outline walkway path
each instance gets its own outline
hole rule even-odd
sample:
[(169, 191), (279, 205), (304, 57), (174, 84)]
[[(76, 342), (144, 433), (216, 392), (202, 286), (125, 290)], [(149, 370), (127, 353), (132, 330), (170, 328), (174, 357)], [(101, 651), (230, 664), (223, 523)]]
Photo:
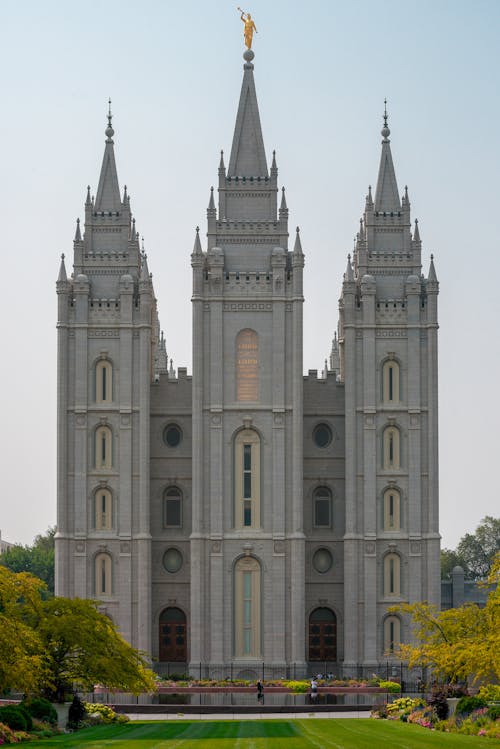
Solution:
[(370, 718), (370, 711), (366, 710), (360, 710), (358, 711), (332, 712), (286, 713), (241, 713), (225, 712), (211, 714), (203, 713), (157, 713), (153, 714), (149, 713), (137, 713), (129, 714), (129, 718), (133, 721), (164, 720), (205, 720), (209, 721), (220, 720), (252, 720), (275, 719), (284, 720), (314, 718), (326, 719), (335, 718)]

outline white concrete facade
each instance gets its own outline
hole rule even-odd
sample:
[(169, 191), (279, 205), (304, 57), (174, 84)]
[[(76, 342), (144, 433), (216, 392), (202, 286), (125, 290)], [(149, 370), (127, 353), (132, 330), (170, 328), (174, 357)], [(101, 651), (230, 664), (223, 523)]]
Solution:
[(128, 640), (151, 655), (160, 667), (218, 675), (259, 673), (262, 662), (277, 675), (298, 675), (317, 668), (373, 668), (390, 658), (394, 642), (409, 635), (405, 619), (388, 615), (388, 608), (398, 602), (424, 600), (439, 604), (437, 401), (437, 280), (432, 262), (427, 279), (421, 274), (421, 245), (417, 224), (412, 234), (409, 195), (399, 197), (385, 121), (376, 198), (368, 194), (354, 255), (344, 275), (337, 331), (326, 371), (303, 376), (302, 324), (304, 255), (298, 230), (290, 247), (285, 192), (280, 198), (275, 155), (268, 169), (254, 82), (253, 51), (247, 50), (232, 148), (227, 169), (222, 153), (218, 173), (218, 206), (211, 191), (207, 215), (206, 250), (197, 231), (191, 259), (193, 274), (193, 371), (168, 369), (165, 342), (160, 333), (153, 287), (146, 257), (141, 252), (126, 190), (119, 194), (110, 114), (104, 156), (96, 199), (87, 194), (83, 237), (78, 223), (74, 244), (74, 272), (68, 280), (63, 257), (58, 280), (58, 528), (56, 538), (56, 594), (97, 598)]

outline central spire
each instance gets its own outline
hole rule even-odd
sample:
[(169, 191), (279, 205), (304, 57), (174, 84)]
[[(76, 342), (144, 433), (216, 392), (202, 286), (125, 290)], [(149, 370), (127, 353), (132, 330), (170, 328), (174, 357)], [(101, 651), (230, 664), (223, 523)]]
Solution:
[(237, 176), (246, 177), (268, 177), (268, 171), (262, 133), (253, 73), (254, 67), (252, 61), (254, 57), (254, 52), (248, 48), (243, 55), (245, 60), (243, 80), (234, 133), (228, 171), (228, 176), (233, 177)]
[(108, 121), (108, 125), (105, 131), (106, 138), (105, 145), (105, 150), (101, 170), (95, 204), (95, 210), (101, 212), (115, 212), (121, 210), (121, 200), (114, 154), (113, 141), (114, 130), (112, 126), (111, 100), (109, 98), (109, 108), (107, 117)]
[(375, 211), (384, 212), (398, 211), (401, 207), (398, 189), (389, 141), (390, 130), (387, 123), (388, 117), (386, 105), (387, 101), (384, 99), (384, 125), (381, 132), (383, 138), (381, 158), (375, 196)]

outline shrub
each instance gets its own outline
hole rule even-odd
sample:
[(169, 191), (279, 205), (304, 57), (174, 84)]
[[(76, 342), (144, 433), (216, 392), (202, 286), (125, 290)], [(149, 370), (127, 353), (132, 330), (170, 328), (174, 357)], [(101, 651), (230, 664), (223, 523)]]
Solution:
[(449, 709), (447, 701), (447, 690), (440, 687), (434, 687), (428, 700), (428, 704), (431, 705), (438, 720), (445, 720), (448, 716)]
[(478, 692), (478, 696), (488, 701), (500, 701), (500, 684), (487, 684), (489, 685), (481, 686)]
[(298, 680), (292, 680), (288, 681), (284, 681), (283, 686), (290, 689), (295, 693), (306, 693), (309, 689), (310, 684), (308, 681)]
[(28, 698), (19, 703), (30, 715), (33, 718), (56, 725), (58, 719), (56, 710), (50, 701), (44, 698)]
[(31, 715), (27, 710), (21, 702), (18, 706), (17, 704), (17, 709), (20, 710), (25, 718), (26, 722), (26, 729), (28, 732), (32, 730), (33, 726), (33, 720)]
[(13, 730), (22, 731), (26, 731), (27, 725), (27, 721), (23, 711), (18, 706), (10, 705), (11, 706), (0, 707), (0, 722), (3, 723)]
[(97, 704), (85, 702), (83, 704), (87, 714), (91, 722), (107, 724), (128, 722), (128, 717), (124, 715), (118, 715), (110, 706), (103, 704)]
[(68, 716), (68, 727), (74, 729), (78, 729), (86, 716), (86, 712), (85, 703), (83, 703), (77, 695), (75, 695), (69, 709)]
[(14, 733), (11, 728), (4, 723), (0, 722), (0, 744), (10, 744), (17, 743), (17, 739)]
[(471, 714), (475, 710), (480, 708), (487, 707), (487, 701), (481, 697), (477, 696), (464, 696), (459, 699), (456, 706), (456, 711), (457, 715), (461, 715), (466, 716)]
[(500, 716), (500, 705), (490, 705), (488, 708), (488, 712), (487, 714), (489, 718), (493, 721), (499, 720)]
[(401, 692), (401, 686), (399, 683), (391, 681), (386, 681), (380, 680), (379, 687), (384, 689), (390, 693), (397, 693)]
[(424, 703), (421, 698), (417, 698), (413, 699), (408, 697), (401, 697), (396, 699), (391, 703), (387, 705), (387, 711), (390, 715), (394, 715), (395, 713), (400, 712), (404, 715), (407, 715), (415, 709), (419, 707), (423, 707)]

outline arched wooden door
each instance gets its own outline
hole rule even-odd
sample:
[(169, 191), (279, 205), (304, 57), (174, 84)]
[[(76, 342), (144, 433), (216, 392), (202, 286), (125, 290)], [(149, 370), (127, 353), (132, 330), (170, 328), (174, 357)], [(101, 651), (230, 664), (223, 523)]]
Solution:
[(170, 607), (163, 610), (160, 615), (159, 624), (159, 660), (162, 662), (187, 662), (187, 632), (186, 617), (183, 611), (176, 607)]
[(309, 620), (309, 661), (316, 661), (331, 662), (336, 660), (337, 654), (337, 636), (336, 617), (334, 612), (328, 608), (317, 608), (311, 614)]

